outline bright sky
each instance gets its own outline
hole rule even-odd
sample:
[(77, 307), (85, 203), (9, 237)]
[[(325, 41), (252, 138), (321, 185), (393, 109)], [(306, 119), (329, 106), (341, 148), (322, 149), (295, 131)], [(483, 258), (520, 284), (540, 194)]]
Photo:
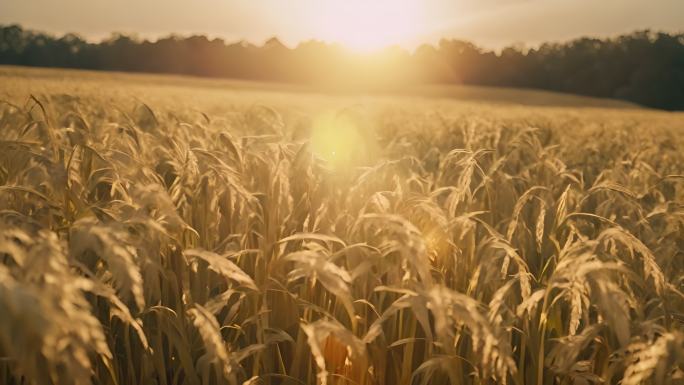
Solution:
[(205, 34), (231, 41), (244, 39), (258, 44), (275, 35), (292, 47), (302, 40), (315, 39), (340, 42), (359, 50), (371, 50), (387, 45), (398, 44), (411, 49), (423, 42), (436, 42), (441, 37), (453, 37), (468, 40), (489, 48), (498, 48), (514, 43), (533, 45), (546, 41), (562, 41), (581, 36), (610, 36), (646, 28), (676, 32), (684, 31), (684, 0), (0, 0), (0, 24), (18, 23), (26, 27), (52, 33), (75, 32), (90, 39), (101, 39), (116, 31), (151, 38), (172, 34)]

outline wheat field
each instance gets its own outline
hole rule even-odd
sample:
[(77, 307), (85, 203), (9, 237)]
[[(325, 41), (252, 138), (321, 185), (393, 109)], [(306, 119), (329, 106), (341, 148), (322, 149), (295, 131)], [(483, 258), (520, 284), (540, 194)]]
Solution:
[[(253, 84), (214, 84), (209, 80), (3, 67), (0, 71), (0, 379), (1, 385), (293, 384), (684, 384), (684, 115), (642, 109), (622, 103), (522, 91), (453, 89), (451, 95), (385, 96), (327, 95), (279, 86), (269, 89)], [(530, 106), (516, 102), (534, 98)]]

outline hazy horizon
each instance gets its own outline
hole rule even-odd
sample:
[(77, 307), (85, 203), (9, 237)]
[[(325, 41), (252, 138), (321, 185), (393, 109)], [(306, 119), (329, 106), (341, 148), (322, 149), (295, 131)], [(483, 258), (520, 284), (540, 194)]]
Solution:
[(668, 32), (682, 32), (681, 17), (684, 12), (684, 1), (662, 0), (651, 2), (609, 0), (597, 3), (586, 0), (545, 0), (465, 1), (430, 0), (423, 2), (404, 0), (393, 1), (381, 0), (371, 3), (355, 0), (345, 2), (301, 0), (288, 4), (267, 0), (255, 3), (206, 0), (186, 4), (178, 0), (150, 0), (141, 5), (129, 0), (112, 3), (98, 1), (68, 0), (57, 2), (45, 0), (4, 0), (0, 5), (0, 24), (19, 24), (26, 28), (53, 34), (76, 33), (91, 41), (99, 41), (118, 32), (146, 39), (155, 39), (173, 34), (188, 35), (199, 34), (232, 42), (242, 40), (259, 45), (274, 36), (290, 47), (296, 47), (301, 41), (316, 40), (342, 44), (357, 50), (374, 50), (393, 45), (412, 49), (423, 43), (434, 43), (443, 37), (467, 40), (488, 49), (497, 49), (514, 44), (535, 46), (543, 42), (565, 41), (581, 37), (610, 37), (645, 29)]

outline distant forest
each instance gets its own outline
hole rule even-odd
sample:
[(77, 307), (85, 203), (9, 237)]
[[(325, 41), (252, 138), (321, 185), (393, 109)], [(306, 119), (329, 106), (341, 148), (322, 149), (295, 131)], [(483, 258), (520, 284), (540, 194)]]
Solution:
[(643, 31), (608, 39), (583, 38), (563, 43), (547, 43), (532, 49), (515, 46), (496, 52), (486, 50), (466, 41), (443, 39), (436, 46), (424, 45), (411, 52), (395, 47), (373, 54), (363, 55), (351, 53), (338, 45), (314, 41), (303, 42), (295, 48), (288, 48), (274, 37), (260, 47), (243, 42), (231, 43), (202, 36), (181, 37), (172, 36), (152, 41), (116, 34), (99, 43), (93, 43), (73, 34), (57, 37), (12, 25), (0, 27), (0, 64), (175, 74), (308, 84), (342, 88), (378, 87), (383, 89), (411, 84), (436, 83), (535, 88), (598, 97), (622, 99), (650, 107), (671, 110), (684, 110), (684, 34), (672, 34)]

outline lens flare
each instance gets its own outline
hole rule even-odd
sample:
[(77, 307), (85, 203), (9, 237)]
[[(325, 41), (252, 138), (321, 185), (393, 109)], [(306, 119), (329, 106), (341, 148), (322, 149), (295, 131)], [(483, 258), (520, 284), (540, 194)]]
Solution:
[(349, 168), (359, 165), (368, 155), (370, 141), (360, 128), (351, 121), (335, 114), (324, 114), (315, 120), (311, 136), (311, 146), (315, 154), (324, 160), (331, 166), (336, 169)]

